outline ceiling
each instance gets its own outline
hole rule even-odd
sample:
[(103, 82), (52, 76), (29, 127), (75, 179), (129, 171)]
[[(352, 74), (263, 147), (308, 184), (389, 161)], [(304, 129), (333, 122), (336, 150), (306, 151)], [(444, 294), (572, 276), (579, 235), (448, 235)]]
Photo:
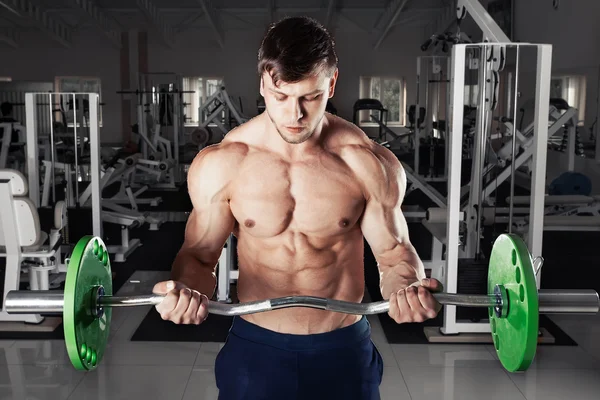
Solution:
[(234, 30), (263, 29), (271, 22), (288, 15), (308, 15), (314, 17), (333, 30), (355, 29), (373, 35), (375, 48), (379, 46), (391, 31), (399, 27), (424, 28), (445, 13), (455, 0), (0, 0), (0, 41), (13, 47), (19, 47), (19, 33), (36, 31), (41, 35), (48, 36), (64, 46), (69, 48), (76, 34), (86, 30), (101, 32), (114, 47), (120, 47), (119, 32), (133, 30), (145, 30), (152, 33), (153, 40), (161, 40), (167, 47), (176, 42), (178, 35), (190, 31), (196, 30), (212, 32), (206, 40), (212, 40), (224, 47), (225, 32)]

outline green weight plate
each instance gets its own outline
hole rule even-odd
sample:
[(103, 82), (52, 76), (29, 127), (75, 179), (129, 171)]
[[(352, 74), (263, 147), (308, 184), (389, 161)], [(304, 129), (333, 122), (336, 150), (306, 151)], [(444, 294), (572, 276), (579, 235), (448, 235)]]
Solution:
[(109, 258), (106, 247), (100, 238), (91, 236), (85, 236), (76, 244), (68, 264), (67, 275), (65, 283), (63, 320), (65, 341), (68, 354), (74, 367), (79, 370), (91, 370), (96, 368), (102, 359), (109, 336), (111, 315), (111, 308), (105, 308), (98, 319), (94, 310), (95, 300), (98, 287), (104, 287), (104, 295), (112, 295), (112, 276)]
[(498, 237), (494, 244), (490, 258), (488, 277), (488, 293), (494, 293), (494, 288), (497, 284), (504, 286), (507, 292), (508, 308), (506, 317), (498, 318), (492, 308), (489, 308), (490, 322), (493, 340), (499, 359), (506, 370), (510, 372), (523, 371), (529, 367), (536, 353), (538, 335), (539, 315), (538, 295), (535, 276), (533, 269), (531, 256), (525, 243), (517, 235), (505, 234)]

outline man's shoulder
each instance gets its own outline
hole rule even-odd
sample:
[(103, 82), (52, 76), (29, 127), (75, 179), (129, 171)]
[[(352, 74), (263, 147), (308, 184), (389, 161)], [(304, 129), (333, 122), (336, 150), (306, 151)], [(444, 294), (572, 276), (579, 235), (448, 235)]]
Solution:
[(248, 147), (242, 143), (232, 142), (221, 142), (203, 148), (195, 157), (190, 166), (188, 172), (188, 183), (191, 184), (197, 183), (203, 185), (213, 183), (217, 186), (223, 186), (232, 179), (239, 168), (248, 151)]
[(386, 169), (390, 168), (395, 169), (401, 168), (401, 164), (397, 158), (390, 150), (385, 147), (380, 145), (366, 135), (364, 131), (354, 124), (338, 117), (332, 120), (332, 137), (329, 143), (330, 150), (335, 153), (353, 169), (357, 169), (369, 172), (373, 170), (381, 170), (382, 166)]

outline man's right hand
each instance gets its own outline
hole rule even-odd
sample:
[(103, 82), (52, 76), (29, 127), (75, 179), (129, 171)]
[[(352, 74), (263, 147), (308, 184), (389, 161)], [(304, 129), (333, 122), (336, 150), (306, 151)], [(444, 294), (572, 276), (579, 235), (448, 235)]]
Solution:
[(153, 289), (153, 293), (166, 295), (160, 304), (154, 306), (160, 314), (162, 319), (170, 321), (176, 324), (189, 324), (200, 325), (208, 316), (208, 297), (196, 291), (191, 289), (179, 282), (170, 280), (157, 283)]

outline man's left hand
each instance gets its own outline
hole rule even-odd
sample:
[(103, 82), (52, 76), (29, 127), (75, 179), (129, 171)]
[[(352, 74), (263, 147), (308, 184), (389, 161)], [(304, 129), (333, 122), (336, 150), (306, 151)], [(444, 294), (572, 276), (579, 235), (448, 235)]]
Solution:
[(442, 307), (440, 303), (434, 298), (432, 292), (442, 292), (443, 286), (437, 279), (423, 279), (423, 280), (396, 292), (392, 292), (389, 298), (390, 308), (388, 313), (395, 322), (399, 323), (408, 323), (413, 322), (420, 323), (437, 316)]

